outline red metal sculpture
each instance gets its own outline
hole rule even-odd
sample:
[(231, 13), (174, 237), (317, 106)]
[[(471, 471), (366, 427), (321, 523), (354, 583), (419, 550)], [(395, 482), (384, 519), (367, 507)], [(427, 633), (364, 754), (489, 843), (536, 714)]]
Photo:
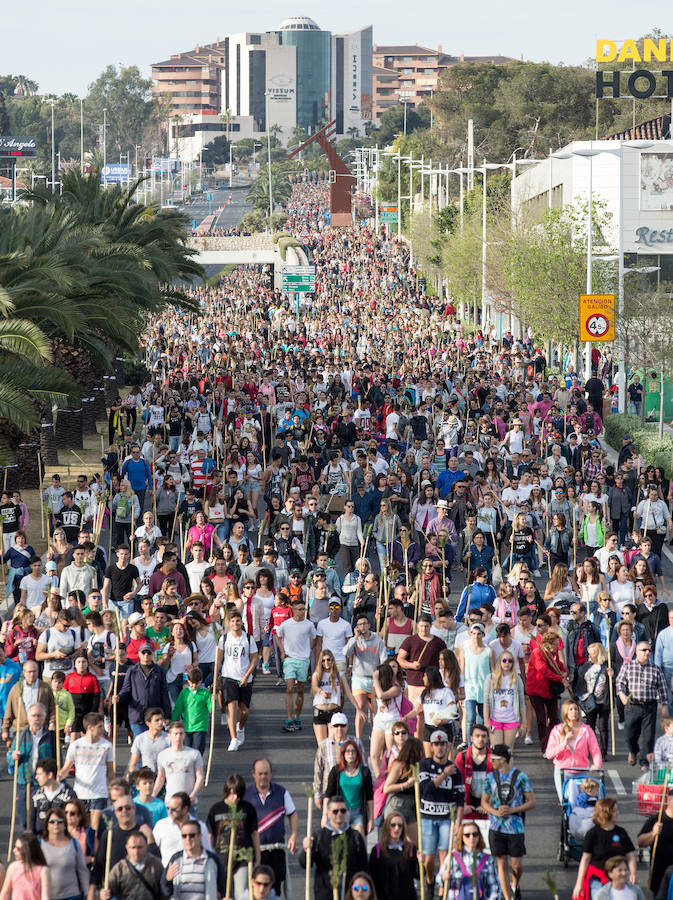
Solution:
[(351, 192), (356, 180), (348, 167), (335, 151), (336, 119), (330, 122), (289, 154), (287, 158), (292, 158), (313, 142), (317, 142), (324, 152), (329, 162), (331, 172), (336, 173), (331, 176), (329, 187), (331, 226), (336, 227), (352, 226), (351, 199)]

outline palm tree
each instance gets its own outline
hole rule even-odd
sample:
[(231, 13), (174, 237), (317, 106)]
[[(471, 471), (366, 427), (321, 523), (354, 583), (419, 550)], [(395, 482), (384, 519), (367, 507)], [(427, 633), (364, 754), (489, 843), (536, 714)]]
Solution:
[(51, 366), (52, 356), (49, 340), (42, 330), (30, 321), (14, 317), (14, 305), (6, 292), (0, 289), (0, 423), (0, 462), (8, 461), (8, 436), (11, 430), (29, 432), (40, 425), (39, 403), (65, 403), (78, 393), (77, 384), (66, 374)]
[(356, 126), (352, 126), (348, 128), (347, 133), (351, 138), (355, 139), (359, 137), (359, 130)]
[[(268, 167), (264, 168), (251, 186), (247, 194), (247, 199), (252, 205), (253, 209), (267, 215), (269, 210), (269, 190)], [(287, 166), (277, 165), (271, 165), (271, 173), (274, 204), (287, 202), (292, 192), (292, 186), (289, 179), (289, 172)]]

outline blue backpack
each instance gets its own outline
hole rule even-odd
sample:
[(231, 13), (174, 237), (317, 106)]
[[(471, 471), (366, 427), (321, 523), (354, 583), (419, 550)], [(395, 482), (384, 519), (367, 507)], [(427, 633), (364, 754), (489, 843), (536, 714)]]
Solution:
[(477, 867), (476, 874), (476, 895), (474, 889), (473, 873), (469, 871), (465, 865), (461, 855), (455, 850), (452, 857), (462, 873), (462, 875), (458, 889), (456, 893), (456, 900), (482, 900), (487, 894), (487, 886), (485, 877), (483, 871), (488, 859), (486, 853), (482, 854), (482, 858)]

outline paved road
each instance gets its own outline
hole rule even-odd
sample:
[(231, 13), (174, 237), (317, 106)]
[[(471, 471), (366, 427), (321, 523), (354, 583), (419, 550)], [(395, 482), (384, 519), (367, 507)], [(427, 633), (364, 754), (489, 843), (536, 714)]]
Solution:
[[(216, 214), (215, 228), (230, 228), (238, 225), (241, 219), (251, 208), (246, 198), (249, 185), (237, 185), (234, 178), (234, 186), (230, 189), (227, 184), (222, 188), (213, 192), (213, 200), (211, 205), (206, 201), (198, 200), (179, 208), (192, 220), (196, 220), (198, 224), (212, 212)], [(205, 265), (205, 281), (217, 274), (221, 269), (222, 265)]]

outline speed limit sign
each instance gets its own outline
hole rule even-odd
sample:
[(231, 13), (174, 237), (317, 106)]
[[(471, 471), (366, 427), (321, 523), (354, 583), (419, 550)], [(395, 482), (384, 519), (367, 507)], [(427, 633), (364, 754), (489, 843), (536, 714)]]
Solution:
[(609, 328), (609, 323), (606, 317), (602, 314), (593, 314), (587, 319), (585, 327), (588, 333), (592, 335), (597, 339), (603, 339), (608, 332)]
[(589, 295), (580, 295), (579, 310), (579, 322), (580, 340), (584, 342), (607, 342), (615, 340), (615, 298), (613, 294), (607, 295), (591, 294)]

